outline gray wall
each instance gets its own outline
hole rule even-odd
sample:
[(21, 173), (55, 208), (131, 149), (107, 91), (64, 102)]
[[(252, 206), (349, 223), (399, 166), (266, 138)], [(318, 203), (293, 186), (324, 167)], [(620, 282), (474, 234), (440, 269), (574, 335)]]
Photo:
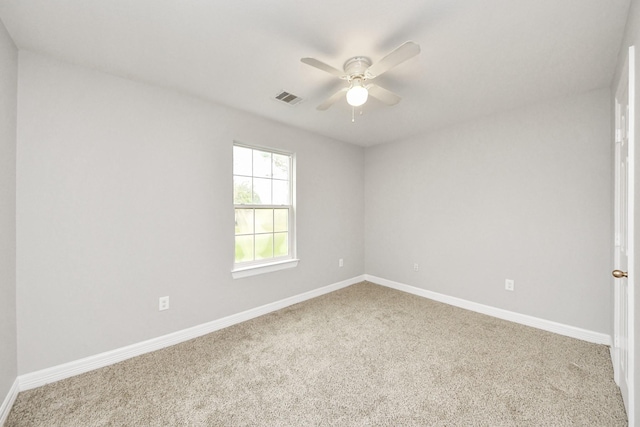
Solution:
[[(611, 334), (612, 303), (610, 291), (611, 229), (612, 196), (610, 98), (609, 89), (602, 90), (493, 115), (397, 143), (378, 146), (365, 151), (365, 269), (368, 274), (479, 303), (598, 332)], [(504, 291), (505, 278), (515, 279), (515, 292)], [(419, 272), (413, 271), (413, 263), (419, 263)]]
[[(17, 176), (18, 368), (20, 375), (187, 328), (360, 275), (364, 271), (363, 236), (364, 153), (362, 149), (169, 91), (56, 61), (21, 50), (20, 56)], [(233, 140), (293, 151), (297, 157), (297, 218), (299, 267), (235, 281), (230, 276), (233, 261), (232, 148)], [(158, 312), (158, 296), (170, 295), (171, 309)], [(344, 268), (338, 268), (338, 257), (345, 260)], [(288, 108), (274, 103), (274, 108)]]
[(16, 147), (17, 81), (18, 57), (17, 51), (1, 20), (0, 22), (0, 403), (2, 402), (16, 379), (17, 373), (16, 299), (16, 164)]
[[(18, 373), (27, 373), (173, 332), (366, 273), (464, 299), (599, 332), (611, 333), (611, 296), (609, 291), (611, 210), (610, 92), (603, 90), (493, 115), (418, 137), (365, 150), (176, 93), (75, 66), (23, 51), (20, 56), (17, 168)], [(245, 279), (232, 280), (231, 148), (233, 140), (294, 151), (297, 155), (298, 244), (301, 261), (297, 268)], [(156, 300), (163, 295), (171, 296), (171, 310), (158, 313)], [(516, 292), (504, 291), (504, 278), (516, 280)], [(337, 258), (345, 258), (345, 268), (337, 267)]]

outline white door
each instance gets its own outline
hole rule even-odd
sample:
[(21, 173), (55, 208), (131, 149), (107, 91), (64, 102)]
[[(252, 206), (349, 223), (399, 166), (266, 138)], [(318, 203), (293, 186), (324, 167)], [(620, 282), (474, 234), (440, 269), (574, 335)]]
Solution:
[(634, 222), (633, 217), (634, 187), (633, 183), (634, 167), (634, 47), (630, 47), (626, 64), (616, 91), (615, 104), (615, 140), (615, 211), (614, 274), (615, 323), (613, 356), (615, 379), (621, 390), (629, 420), (629, 425), (634, 425), (635, 419), (633, 400), (634, 396), (634, 350), (633, 329), (634, 317), (633, 256), (634, 252), (633, 243)]

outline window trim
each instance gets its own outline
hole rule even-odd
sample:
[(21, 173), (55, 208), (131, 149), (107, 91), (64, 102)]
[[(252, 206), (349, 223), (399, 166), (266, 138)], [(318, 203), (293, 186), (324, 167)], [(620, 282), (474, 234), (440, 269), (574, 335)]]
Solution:
[(234, 279), (235, 279), (257, 275), (297, 267), (299, 259), (293, 258), (265, 264), (265, 263), (257, 265), (250, 265), (238, 268), (234, 268), (231, 272)]
[[(295, 153), (285, 151), (264, 146), (252, 145), (241, 143), (234, 140), (232, 148), (236, 146), (253, 150), (264, 151), (289, 157), (290, 158), (289, 183), (290, 200), (288, 205), (247, 204), (235, 204), (233, 192), (233, 183), (231, 187), (232, 193), (232, 205), (235, 213), (235, 209), (250, 208), (250, 209), (271, 208), (276, 209), (285, 207), (289, 210), (288, 233), (288, 237), (289, 255), (285, 257), (272, 258), (263, 260), (254, 260), (241, 263), (237, 263), (233, 259), (233, 265), (231, 272), (234, 279), (252, 276), (297, 267), (299, 260), (296, 255), (296, 187), (295, 183), (296, 171), (296, 158)], [(234, 176), (232, 163), (232, 181)]]

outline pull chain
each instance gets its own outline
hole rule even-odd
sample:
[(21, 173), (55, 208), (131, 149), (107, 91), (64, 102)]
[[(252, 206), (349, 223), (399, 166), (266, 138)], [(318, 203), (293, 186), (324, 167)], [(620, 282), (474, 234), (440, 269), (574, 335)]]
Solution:
[[(356, 107), (352, 107), (352, 115), (351, 122), (354, 123), (355, 123), (355, 113)], [(358, 115), (363, 115), (363, 111), (361, 107), (358, 111)]]

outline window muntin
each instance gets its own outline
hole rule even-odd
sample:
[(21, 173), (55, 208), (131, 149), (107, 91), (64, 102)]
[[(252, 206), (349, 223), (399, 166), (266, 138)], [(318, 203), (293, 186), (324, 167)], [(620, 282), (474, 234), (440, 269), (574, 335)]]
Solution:
[(293, 237), (292, 170), (293, 162), (292, 155), (265, 149), (235, 144), (233, 148), (233, 168), (235, 223), (235, 251), (234, 262), (235, 268), (264, 265), (293, 258)]

